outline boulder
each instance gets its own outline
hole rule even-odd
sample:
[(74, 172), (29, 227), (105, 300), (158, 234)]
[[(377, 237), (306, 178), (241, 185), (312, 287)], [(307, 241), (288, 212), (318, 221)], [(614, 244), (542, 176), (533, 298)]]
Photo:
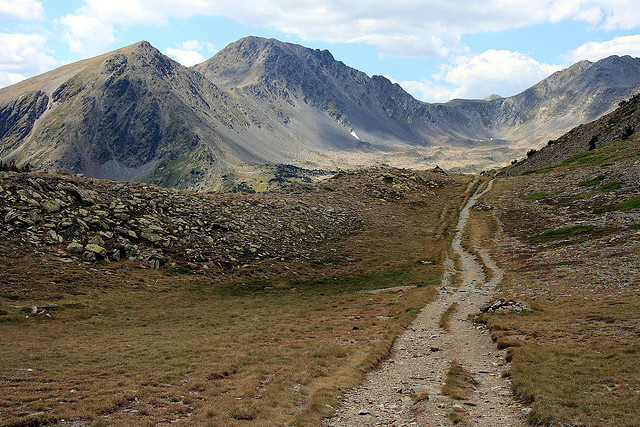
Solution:
[(67, 247), (67, 251), (72, 254), (78, 254), (82, 253), (84, 249), (83, 245), (77, 242), (71, 242)]
[(99, 257), (104, 258), (107, 254), (107, 250), (101, 246), (96, 244), (90, 243), (86, 245), (84, 249), (89, 252), (93, 253)]

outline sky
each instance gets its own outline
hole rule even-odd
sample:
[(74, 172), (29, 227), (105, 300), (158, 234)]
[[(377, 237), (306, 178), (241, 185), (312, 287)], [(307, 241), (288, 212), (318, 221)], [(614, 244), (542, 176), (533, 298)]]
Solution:
[(581, 60), (596, 61), (613, 54), (640, 57), (640, 5), (638, 0), (357, 0), (240, 0), (236, 2), (209, 0), (0, 0), (0, 88), (66, 64), (146, 40), (165, 54), (187, 66), (202, 62), (230, 43), (249, 35), (274, 38), (316, 49), (328, 49), (336, 59), (369, 75), (384, 75), (421, 101), (444, 102), (454, 98), (484, 98), (493, 94), (504, 96), (515, 95), (555, 72)]

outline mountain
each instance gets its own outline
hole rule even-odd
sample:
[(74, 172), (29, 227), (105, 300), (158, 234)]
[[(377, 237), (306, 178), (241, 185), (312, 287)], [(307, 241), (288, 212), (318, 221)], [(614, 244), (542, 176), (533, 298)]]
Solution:
[(557, 165), (575, 156), (589, 158), (601, 155), (593, 151), (615, 141), (626, 140), (635, 135), (640, 128), (640, 94), (625, 101), (621, 101), (617, 109), (592, 122), (578, 126), (555, 140), (548, 141), (547, 145), (540, 150), (531, 150), (525, 158), (502, 171), (501, 176), (514, 176), (538, 170), (543, 170)]
[(554, 74), (521, 94), (507, 98), (492, 96), (484, 100), (455, 100), (442, 104), (429, 104), (416, 100), (398, 85), (381, 76), (369, 76), (336, 60), (330, 53), (272, 39), (247, 37), (229, 45), (210, 59), (193, 67), (183, 67), (144, 41), (97, 57), (71, 64), (0, 90), (0, 161), (30, 162), (36, 169), (61, 170), (102, 178), (144, 181), (163, 185), (203, 190), (231, 188), (234, 182), (267, 180), (274, 172), (269, 165), (290, 164), (308, 169), (333, 169), (385, 163), (405, 167), (432, 167), (434, 163), (463, 170), (477, 169), (505, 162), (579, 124), (597, 118), (640, 90), (640, 59), (613, 56), (595, 63), (583, 61)]

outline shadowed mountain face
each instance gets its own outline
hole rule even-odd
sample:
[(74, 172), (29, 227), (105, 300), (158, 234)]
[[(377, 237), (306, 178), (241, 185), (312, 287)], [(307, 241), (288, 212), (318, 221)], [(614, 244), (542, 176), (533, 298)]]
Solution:
[(0, 90), (0, 159), (31, 163), (36, 169), (65, 170), (102, 178), (146, 181), (168, 186), (199, 189), (224, 189), (234, 180), (250, 178), (263, 165), (287, 163), (311, 169), (349, 167), (380, 163), (414, 167), (429, 167), (438, 162), (446, 166), (469, 170), (501, 163), (581, 123), (594, 120), (640, 89), (640, 59), (613, 56), (593, 64), (585, 60), (553, 75), (515, 97), (480, 100), (454, 100), (444, 104), (431, 104), (417, 101), (396, 84), (381, 76), (370, 77), (334, 59), (331, 53), (269, 39), (249, 37), (233, 43), (202, 64), (187, 68), (168, 58), (145, 41), (104, 55), (71, 64)]

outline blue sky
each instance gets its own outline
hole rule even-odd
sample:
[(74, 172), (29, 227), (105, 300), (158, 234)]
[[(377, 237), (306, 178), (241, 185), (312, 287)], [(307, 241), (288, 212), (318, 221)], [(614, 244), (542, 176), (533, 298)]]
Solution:
[(310, 47), (330, 50), (337, 59), (370, 75), (379, 74), (399, 83), (416, 98), (430, 102), (442, 102), (454, 98), (483, 98), (492, 94), (511, 96), (527, 88), (554, 72), (583, 59), (594, 61), (613, 54), (640, 57), (640, 7), (637, 0), (400, 0), (394, 2), (374, 0), (250, 0), (233, 2), (210, 0), (0, 0), (0, 86), (5, 86), (74, 61), (104, 53), (143, 40), (185, 65), (192, 65), (207, 59), (231, 42), (248, 35), (272, 37)]

